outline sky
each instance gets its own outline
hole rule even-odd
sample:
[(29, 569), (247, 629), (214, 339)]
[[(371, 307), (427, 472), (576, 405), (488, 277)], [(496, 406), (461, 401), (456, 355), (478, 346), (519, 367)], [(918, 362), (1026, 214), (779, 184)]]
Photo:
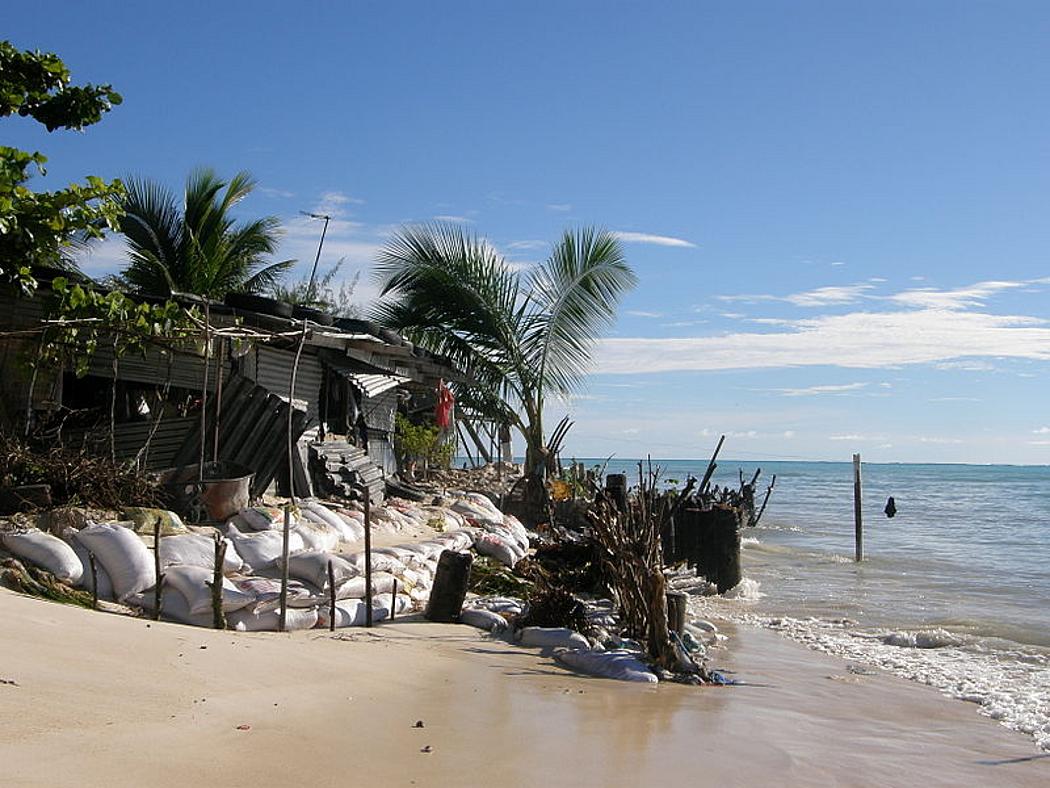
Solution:
[[(595, 368), (581, 394), (550, 406), (550, 420), (568, 411), (575, 422), (564, 453), (582, 457), (704, 457), (726, 433), (723, 455), (736, 458), (887, 461), (1050, 464), (1050, 220), (1050, 4), (1043, 2), (604, 2), (162, 3), (55, 2), (43, 13), (24, 3), (5, 15), (4, 35), (19, 47), (58, 52), (79, 82), (112, 83), (125, 102), (85, 133), (50, 133), (22, 119), (3, 120), (3, 143), (46, 153), (50, 167), (34, 188), (57, 188), (88, 175), (149, 177), (179, 190), (191, 168), (207, 164), (227, 176), (248, 169), (260, 186), (240, 207), (244, 216), (277, 215), (286, 228), (279, 255), (312, 264), (321, 226), (298, 211), (331, 214), (321, 269), (345, 258), (340, 278), (362, 274), (354, 298), (366, 308), (377, 293), (370, 271), (376, 253), (400, 224), (438, 220), (464, 224), (524, 268), (543, 260), (563, 229), (594, 225), (617, 233), (640, 280), (595, 354)], [(82, 262), (92, 276), (120, 270), (122, 249), (113, 239)]]

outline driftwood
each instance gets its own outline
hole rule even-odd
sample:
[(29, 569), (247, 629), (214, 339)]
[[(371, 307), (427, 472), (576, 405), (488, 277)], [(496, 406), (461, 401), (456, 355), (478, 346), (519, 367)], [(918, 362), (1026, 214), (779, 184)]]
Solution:
[(748, 523), (749, 527), (757, 526), (765, 510), (772, 492), (774, 488), (776, 480), (776, 476), (775, 473), (772, 477), (771, 482), (766, 491), (763, 502), (758, 512), (751, 517)]

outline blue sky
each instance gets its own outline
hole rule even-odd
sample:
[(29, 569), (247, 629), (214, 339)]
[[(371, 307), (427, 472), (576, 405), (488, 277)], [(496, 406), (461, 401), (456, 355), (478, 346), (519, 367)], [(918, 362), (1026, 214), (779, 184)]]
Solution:
[[(21, 47), (58, 51), (79, 81), (112, 82), (126, 102), (85, 134), (46, 134), (24, 121), (4, 120), (4, 143), (44, 151), (51, 161), (42, 189), (92, 174), (149, 176), (179, 188), (190, 168), (205, 163), (226, 174), (247, 168), (261, 187), (244, 205), (245, 215), (276, 214), (286, 221), (282, 254), (312, 262), (319, 227), (296, 212), (320, 209), (336, 216), (325, 247), (325, 261), (347, 258), (346, 275), (364, 271), (358, 297), (370, 299), (369, 263), (394, 226), (439, 217), (466, 223), (522, 266), (544, 258), (548, 243), (567, 227), (594, 223), (620, 233), (641, 285), (627, 298), (615, 330), (598, 350), (596, 371), (583, 395), (553, 409), (575, 415), (567, 450), (580, 456), (704, 457), (722, 432), (728, 433), (726, 454), (740, 458), (847, 459), (857, 450), (868, 460), (1050, 463), (1050, 412), (1046, 406), (1050, 353), (1050, 57), (1050, 5), (1043, 2), (956, 2), (449, 3), (141, 3), (50, 3), (46, 15), (23, 5), (5, 18), (5, 36)], [(120, 246), (110, 242), (84, 263), (95, 274), (119, 268)]]

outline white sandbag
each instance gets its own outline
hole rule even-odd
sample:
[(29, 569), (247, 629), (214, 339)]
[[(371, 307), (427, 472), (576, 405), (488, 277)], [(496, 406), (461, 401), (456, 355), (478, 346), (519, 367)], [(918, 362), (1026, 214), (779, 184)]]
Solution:
[[(366, 584), (364, 575), (359, 575), (337, 584), (337, 599), (363, 599), (366, 595)], [(383, 595), (389, 596), (394, 589), (396, 582), (398, 590), (407, 590), (406, 586), (397, 581), (396, 577), (388, 573), (380, 572), (372, 572), (372, 592), (373, 598)]]
[(506, 619), (494, 612), (478, 608), (464, 608), (459, 615), (459, 622), (471, 626), (487, 631), (497, 633), (504, 631), (508, 625)]
[(131, 594), (151, 588), (156, 582), (153, 555), (141, 538), (131, 529), (111, 523), (90, 524), (76, 533), (76, 538), (84, 547), (95, 555), (96, 559), (106, 570), (111, 581), (116, 599), (122, 601)]
[(309, 551), (330, 551), (335, 549), (341, 538), (341, 531), (337, 531), (324, 521), (315, 521), (304, 517), (293, 526), (292, 530), (298, 533), (303, 542), (305, 549)]
[[(238, 590), (254, 597), (254, 602), (247, 607), (258, 613), (275, 610), (280, 606), (280, 580), (258, 576), (233, 575), (229, 579)], [(287, 603), (289, 608), (306, 608), (315, 606), (323, 601), (319, 593), (314, 591), (298, 581), (290, 578), (287, 590)]]
[(519, 554), (507, 541), (494, 534), (485, 533), (478, 537), (473, 548), (480, 554), (494, 558), (508, 567), (513, 567), (519, 559)]
[[(390, 619), (391, 595), (385, 595), (373, 600), (373, 616), (374, 620), (381, 620), (376, 618), (377, 614), (382, 616), (382, 620)], [(399, 615), (410, 611), (413, 606), (413, 602), (407, 594), (398, 594), (393, 597), (394, 609), (394, 614)]]
[(592, 675), (625, 681), (657, 683), (658, 679), (645, 663), (638, 659), (635, 653), (623, 650), (609, 651), (599, 651), (587, 649), (576, 650), (572, 649), (557, 649), (554, 655), (557, 660), (571, 669)]
[(301, 510), (304, 516), (312, 519), (316, 519), (327, 524), (341, 534), (346, 526), (344, 519), (333, 510), (316, 500), (311, 499), (300, 501)]
[[(259, 571), (273, 566), (282, 555), (283, 531), (262, 531), (254, 533), (242, 533), (230, 524), (227, 531), (227, 536), (239, 556), (250, 570)], [(305, 549), (301, 536), (293, 530), (289, 534), (289, 551), (293, 553)]]
[[(404, 564), (392, 555), (378, 552), (373, 550), (371, 554), (371, 567), (373, 572), (387, 572), (393, 574), (400, 574), (406, 568)], [(363, 550), (345, 555), (344, 558), (356, 567), (359, 573), (364, 573), (365, 569), (365, 554)]]
[[(205, 613), (191, 613), (186, 598), (174, 588), (165, 586), (161, 603), (161, 619), (187, 625), (208, 628), (212, 628), (214, 624), (214, 618), (210, 609)], [(155, 589), (151, 588), (141, 592), (131, 595), (124, 601), (128, 604), (140, 607), (147, 611), (152, 612), (154, 608), (155, 596)]]
[[(256, 613), (249, 608), (245, 608), (231, 613), (227, 616), (227, 622), (230, 627), (239, 631), (279, 631), (279, 611), (275, 609)], [(310, 629), (317, 625), (318, 618), (318, 610), (314, 608), (297, 609), (289, 608), (286, 612), (286, 631), (294, 631)]]
[[(82, 564), (82, 575), (79, 586), (89, 592), (93, 592), (92, 576), (89, 552), (75, 537), (76, 532), (71, 529), (65, 532), (64, 536)], [(98, 599), (111, 600), (115, 599), (112, 583), (107, 572), (96, 558), (95, 567), (98, 585)]]
[(391, 556), (398, 560), (406, 567), (415, 567), (423, 565), (425, 561), (425, 557), (419, 553), (401, 546), (394, 546), (390, 547), (374, 548), (374, 552)]
[(568, 628), (525, 627), (518, 632), (517, 638), (521, 645), (529, 647), (549, 648), (590, 649), (590, 644), (584, 636)]
[(482, 533), (479, 529), (467, 528), (462, 528), (440, 534), (436, 536), (434, 540), (445, 544), (448, 548), (458, 552), (466, 551), (472, 547), (477, 537)]
[[(212, 609), (212, 592), (208, 584), (213, 580), (213, 571), (199, 566), (176, 565), (168, 568), (164, 573), (165, 590), (169, 587), (176, 589), (185, 597), (191, 614), (202, 614)], [(224, 612), (230, 612), (247, 606), (255, 602), (255, 595), (239, 590), (229, 579), (222, 577), (222, 605)]]
[(83, 572), (83, 565), (70, 545), (52, 534), (37, 530), (16, 533), (7, 533), (0, 536), (0, 542), (6, 550), (53, 574), (57, 579), (75, 584), (81, 580)]
[[(345, 600), (336, 604), (336, 610), (335, 627), (340, 628), (345, 627), (364, 626), (366, 622), (367, 606), (365, 602), (358, 600)], [(317, 627), (322, 628), (328, 628), (330, 620), (330, 605), (321, 605), (318, 610), (318, 616)], [(389, 609), (373, 604), (372, 613), (373, 623), (381, 622), (389, 616)]]
[(519, 616), (523, 609), (523, 603), (521, 600), (505, 597), (491, 596), (493, 597), (483, 597), (473, 598), (469, 600), (469, 605), (474, 608), (480, 608), (499, 613), (512, 613)]
[(288, 567), (289, 575), (321, 589), (325, 587), (328, 581), (328, 563), (332, 564), (334, 580), (337, 588), (346, 581), (356, 576), (358, 572), (354, 564), (339, 555), (322, 551), (304, 551), (289, 556)]
[[(214, 539), (202, 533), (188, 533), (160, 538), (159, 548), (162, 571), (171, 565), (184, 565), (202, 567), (213, 571), (215, 546)], [(231, 544), (227, 544), (223, 562), (223, 574), (238, 572), (242, 568), (243, 562)]]
[(260, 531), (279, 530), (283, 529), (284, 511), (276, 507), (256, 506), (243, 508), (239, 513), (241, 519), (254, 531)]

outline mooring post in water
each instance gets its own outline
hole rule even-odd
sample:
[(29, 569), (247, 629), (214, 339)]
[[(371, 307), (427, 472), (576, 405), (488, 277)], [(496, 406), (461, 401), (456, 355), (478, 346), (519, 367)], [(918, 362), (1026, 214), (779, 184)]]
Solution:
[(859, 562), (863, 560), (863, 541), (862, 508), (861, 504), (862, 498), (861, 463), (861, 454), (853, 454), (854, 488), (855, 543), (855, 561)]

